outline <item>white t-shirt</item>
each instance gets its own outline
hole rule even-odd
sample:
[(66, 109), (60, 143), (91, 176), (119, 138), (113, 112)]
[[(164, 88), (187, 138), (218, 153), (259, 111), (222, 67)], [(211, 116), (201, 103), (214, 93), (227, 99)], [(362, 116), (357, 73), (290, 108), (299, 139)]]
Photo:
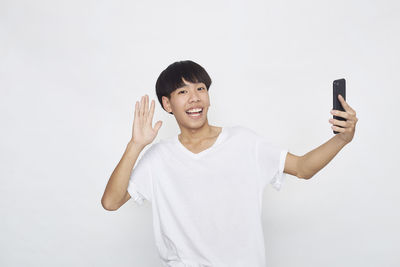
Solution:
[(152, 204), (153, 223), (155, 240), (163, 266), (186, 267), (265, 267), (266, 263), (263, 231), (262, 226), (262, 194), (266, 184), (271, 184), (279, 191), (285, 175), (283, 169), (288, 150), (273, 144), (267, 139), (253, 131), (242, 126), (224, 126), (217, 139), (211, 147), (199, 153), (190, 152), (179, 140), (177, 135), (171, 138), (159, 141), (150, 146), (138, 160), (131, 174), (128, 191), (132, 198), (140, 205), (146, 200)]

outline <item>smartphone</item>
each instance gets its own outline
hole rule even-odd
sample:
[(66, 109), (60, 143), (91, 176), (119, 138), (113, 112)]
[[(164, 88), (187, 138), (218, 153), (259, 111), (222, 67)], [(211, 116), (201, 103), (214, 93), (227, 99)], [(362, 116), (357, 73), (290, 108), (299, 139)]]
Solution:
[[(345, 111), (338, 98), (339, 93), (346, 101), (346, 82), (344, 78), (340, 79), (338, 79), (333, 81), (333, 109), (336, 110)], [(338, 120), (345, 121), (347, 119), (337, 116), (334, 115), (333, 118)], [(336, 134), (340, 132), (334, 131), (333, 130), (334, 134)], [(337, 126), (342, 128), (341, 126), (335, 125)]]

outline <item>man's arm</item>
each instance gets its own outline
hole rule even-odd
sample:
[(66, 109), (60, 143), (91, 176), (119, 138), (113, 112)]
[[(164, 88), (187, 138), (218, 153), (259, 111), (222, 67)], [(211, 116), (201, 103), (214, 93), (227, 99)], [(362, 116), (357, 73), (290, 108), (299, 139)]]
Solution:
[(129, 142), (125, 151), (120, 161), (114, 170), (107, 184), (105, 191), (101, 200), (102, 205), (104, 209), (111, 211), (117, 210), (121, 206), (131, 198), (131, 197), (127, 191), (129, 181), (131, 172), (141, 152), (144, 148), (144, 145), (137, 144), (132, 141)]
[(325, 143), (313, 150), (302, 156), (298, 156), (288, 153), (286, 159), (284, 172), (291, 174), (303, 179), (309, 179), (330, 162), (335, 156), (347, 143), (341, 139), (336, 135), (329, 140)]
[(153, 129), (152, 122), (155, 106), (155, 101), (152, 99), (150, 109), (148, 103), (149, 97), (146, 95), (141, 97), (141, 102), (136, 101), (135, 108), (135, 113), (132, 132), (132, 137), (120, 161), (114, 170), (108, 182), (101, 201), (102, 206), (107, 210), (116, 210), (129, 200), (131, 197), (127, 191), (131, 172), (141, 152), (145, 146), (153, 142), (162, 124), (162, 121), (158, 121)]
[[(329, 122), (333, 124), (332, 129), (339, 132), (339, 133), (320, 146), (302, 156), (298, 156), (288, 153), (286, 158), (284, 172), (291, 174), (304, 179), (309, 179), (330, 162), (342, 148), (352, 140), (355, 132), (355, 127), (358, 121), (355, 110), (352, 109), (345, 101), (340, 94), (338, 97), (345, 111), (332, 110), (330, 114), (345, 118), (347, 121), (342, 121), (334, 119), (330, 119)], [(342, 127), (334, 126), (338, 125)]]

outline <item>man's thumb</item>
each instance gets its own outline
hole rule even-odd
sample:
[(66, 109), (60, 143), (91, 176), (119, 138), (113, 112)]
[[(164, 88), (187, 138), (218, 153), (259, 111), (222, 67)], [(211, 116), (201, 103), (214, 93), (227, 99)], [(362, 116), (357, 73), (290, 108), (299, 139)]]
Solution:
[(155, 129), (158, 133), (158, 131), (162, 125), (162, 121), (158, 121), (155, 125)]

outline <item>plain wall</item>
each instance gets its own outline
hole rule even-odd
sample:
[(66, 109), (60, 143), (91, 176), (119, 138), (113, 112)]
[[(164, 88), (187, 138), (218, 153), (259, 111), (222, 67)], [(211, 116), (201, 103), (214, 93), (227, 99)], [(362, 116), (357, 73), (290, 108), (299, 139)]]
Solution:
[(162, 110), (155, 93), (155, 82), (161, 71), (174, 61), (190, 59), (202, 65), (211, 76), (209, 124), (219, 126), (242, 125), (270, 138), (296, 155), (303, 155), (334, 137), (329, 121), (332, 104), (332, 80), (342, 78), (347, 79), (347, 101), (356, 111), (359, 119), (353, 141), (343, 148), (333, 160), (310, 180), (302, 180), (288, 174), (280, 192), (269, 186), (264, 193), (263, 220), (268, 266), (281, 267), (354, 266), (371, 267), (400, 265), (398, 253), (400, 238), (398, 154), (399, 144), (398, 118), (400, 54), (400, 4), (396, 1), (110, 1), (20, 1), (2, 0), (0, 4), (0, 151), (0, 266), (22, 266), (161, 266), (154, 241), (150, 203), (139, 206), (131, 200), (114, 212), (104, 210), (100, 201), (109, 177), (119, 161), (131, 136), (135, 102), (145, 93), (157, 101), (153, 123), (162, 119), (163, 125), (155, 141), (179, 134), (179, 129), (173, 116)]

